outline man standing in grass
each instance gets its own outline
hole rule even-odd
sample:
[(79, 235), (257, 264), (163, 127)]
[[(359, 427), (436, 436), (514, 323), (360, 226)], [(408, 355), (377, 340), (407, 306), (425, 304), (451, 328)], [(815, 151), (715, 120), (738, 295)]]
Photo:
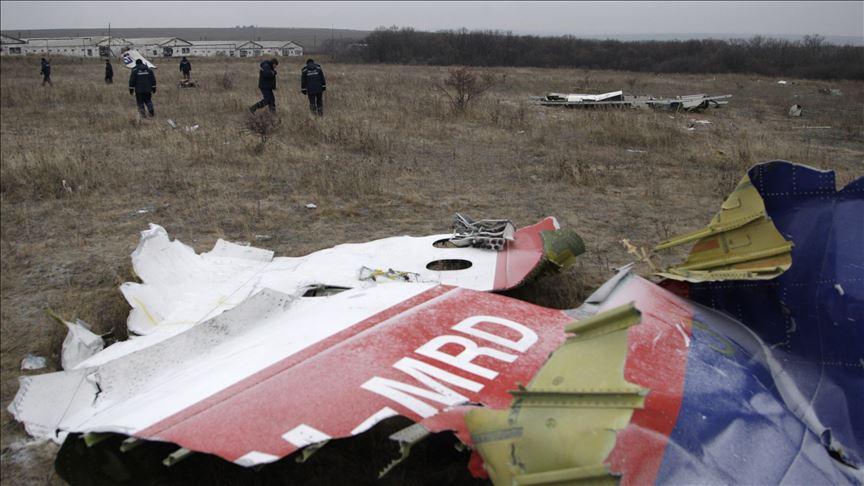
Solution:
[(248, 108), (253, 114), (258, 109), (268, 106), (271, 113), (276, 111), (275, 97), (273, 92), (276, 88), (276, 77), (277, 73), (275, 68), (278, 64), (278, 59), (274, 58), (268, 61), (260, 62), (259, 81), (258, 87), (262, 94), (263, 99)]
[(319, 116), (323, 115), (323, 92), (326, 91), (326, 82), (323, 70), (320, 65), (316, 63), (310, 57), (307, 61), (301, 72), (301, 93), (308, 96), (311, 111)]
[(50, 63), (46, 58), (41, 58), (41, 69), (40, 73), (43, 77), (42, 87), (43, 85), (44, 87), (46, 83), (51, 86), (54, 86), (50, 78), (51, 72), (51, 68)]
[(137, 106), (141, 117), (145, 117), (145, 112), (144, 110), (145, 104), (151, 118), (155, 116), (151, 95), (156, 93), (156, 80), (155, 75), (149, 67), (143, 63), (141, 59), (137, 59), (130, 75), (129, 84), (129, 89), (130, 95), (135, 93)]
[(191, 64), (184, 55), (181, 61), (179, 67), (180, 71), (182, 75), (183, 79), (188, 81), (190, 78), (191, 68)]
[(110, 59), (106, 59), (105, 70), (105, 83), (108, 84), (113, 84), (113, 68), (111, 64)]

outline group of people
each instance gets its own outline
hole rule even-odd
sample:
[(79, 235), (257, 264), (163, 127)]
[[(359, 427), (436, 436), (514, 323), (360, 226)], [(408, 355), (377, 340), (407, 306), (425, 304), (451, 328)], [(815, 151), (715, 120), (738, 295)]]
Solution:
[[(130, 74), (129, 83), (129, 89), (130, 95), (134, 94), (139, 112), (143, 118), (147, 113), (151, 117), (156, 116), (151, 96), (157, 92), (155, 72), (140, 59), (137, 59)], [(323, 116), (323, 93), (326, 89), (326, 82), (324, 72), (320, 65), (310, 58), (301, 71), (301, 93), (308, 97), (310, 109), (316, 115)], [(252, 113), (266, 106), (271, 112), (275, 112), (276, 108), (275, 96), (278, 59), (274, 58), (260, 63), (258, 87), (264, 97), (248, 108)], [(51, 70), (50, 62), (42, 57), (41, 62), (41, 73), (43, 77), (43, 84), (53, 85), (50, 78)], [(183, 79), (189, 82), (191, 74), (191, 64), (186, 57), (182, 57), (179, 67)], [(110, 60), (106, 60), (105, 69), (105, 84), (113, 84), (113, 69)]]
[[(323, 93), (326, 89), (326, 81), (324, 73), (320, 65), (310, 58), (306, 61), (306, 65), (301, 69), (301, 93), (307, 95), (311, 111), (319, 116), (323, 114)], [(276, 82), (278, 59), (273, 59), (261, 62), (260, 66), (258, 87), (262, 94), (262, 99), (248, 108), (253, 113), (259, 109), (267, 106), (270, 111), (274, 113), (276, 109), (275, 96), (273, 92), (276, 88)]]

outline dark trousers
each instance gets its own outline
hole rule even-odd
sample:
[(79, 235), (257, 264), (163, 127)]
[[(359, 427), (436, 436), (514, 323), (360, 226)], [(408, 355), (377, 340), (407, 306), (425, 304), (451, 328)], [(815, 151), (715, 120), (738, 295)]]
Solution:
[(113, 82), (113, 77), (106, 77), (105, 79), (105, 83), (108, 84), (112, 84)]
[(190, 72), (188, 71), (183, 71), (182, 74), (183, 79), (188, 80), (190, 79)]
[(310, 110), (318, 115), (323, 115), (323, 92), (319, 92), (317, 93), (309, 93), (307, 94), (309, 101), (310, 106)]
[(145, 105), (151, 117), (154, 116), (154, 107), (152, 101), (150, 92), (142, 93), (136, 93), (136, 101), (139, 112), (141, 116), (145, 116), (145, 111), (144, 109)]
[(53, 84), (50, 77), (50, 74), (44, 74), (43, 76), (43, 80), (42, 85), (44, 86), (46, 83), (53, 86)]
[(275, 96), (272, 89), (260, 88), (258, 89), (262, 92), (263, 99), (258, 102), (251, 107), (251, 111), (255, 111), (267, 105), (271, 112), (275, 112), (276, 109)]

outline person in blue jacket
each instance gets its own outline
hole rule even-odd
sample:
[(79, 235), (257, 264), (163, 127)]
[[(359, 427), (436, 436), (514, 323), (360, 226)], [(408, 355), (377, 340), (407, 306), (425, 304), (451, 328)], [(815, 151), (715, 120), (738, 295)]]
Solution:
[(105, 83), (108, 84), (112, 84), (113, 82), (113, 68), (111, 64), (110, 60), (106, 59), (105, 70)]
[(306, 65), (301, 69), (301, 93), (308, 96), (311, 111), (319, 116), (323, 114), (323, 92), (326, 91), (326, 82), (324, 72), (320, 65), (316, 63), (311, 58), (306, 61)]
[(145, 104), (151, 118), (155, 116), (154, 107), (152, 101), (152, 94), (155, 94), (157, 89), (155, 75), (150, 67), (144, 64), (141, 59), (137, 59), (134, 67), (131, 72), (129, 82), (129, 89), (130, 95), (135, 93), (137, 106), (142, 118), (146, 115), (144, 110)]
[(259, 80), (258, 86), (263, 96), (262, 100), (249, 107), (250, 112), (254, 113), (257, 110), (267, 105), (271, 113), (276, 111), (275, 96), (273, 92), (276, 88), (276, 79), (277, 73), (275, 68), (278, 64), (278, 59), (274, 59), (264, 61), (260, 63)]
[(184, 80), (189, 80), (191, 71), (191, 64), (184, 55), (179, 65), (179, 69), (181, 73)]
[(50, 77), (51, 73), (51, 68), (50, 63), (46, 58), (41, 58), (41, 69), (40, 73), (43, 77), (42, 86), (45, 86), (46, 83), (53, 86), (53, 84)]

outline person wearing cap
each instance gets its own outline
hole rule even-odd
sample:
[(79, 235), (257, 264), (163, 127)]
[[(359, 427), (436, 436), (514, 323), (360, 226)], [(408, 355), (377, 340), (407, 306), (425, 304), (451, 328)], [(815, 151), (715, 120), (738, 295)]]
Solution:
[(184, 55), (179, 65), (179, 69), (182, 75), (183, 79), (188, 81), (190, 78), (191, 68), (191, 64)]
[(110, 59), (106, 59), (105, 68), (105, 83), (108, 84), (113, 84), (113, 68), (111, 64)]
[(276, 77), (277, 73), (275, 68), (278, 64), (278, 59), (274, 58), (273, 59), (264, 61), (260, 63), (259, 80), (258, 85), (263, 97), (259, 102), (249, 107), (250, 112), (255, 113), (255, 111), (267, 105), (271, 113), (276, 111), (275, 97), (273, 92), (276, 88)]
[(41, 58), (41, 69), (40, 73), (43, 77), (42, 86), (45, 86), (46, 83), (53, 86), (53, 84), (50, 77), (51, 73), (51, 69), (50, 62), (45, 58)]
[(151, 118), (155, 116), (154, 107), (152, 101), (152, 94), (155, 94), (157, 89), (155, 75), (150, 67), (144, 64), (141, 59), (137, 59), (134, 67), (131, 72), (129, 82), (129, 89), (130, 95), (135, 93), (136, 99), (136, 103), (141, 117), (145, 117), (145, 104)]
[(324, 72), (320, 65), (310, 58), (306, 61), (306, 65), (301, 69), (301, 93), (308, 96), (310, 110), (317, 115), (323, 115), (323, 92), (326, 91), (326, 82)]

